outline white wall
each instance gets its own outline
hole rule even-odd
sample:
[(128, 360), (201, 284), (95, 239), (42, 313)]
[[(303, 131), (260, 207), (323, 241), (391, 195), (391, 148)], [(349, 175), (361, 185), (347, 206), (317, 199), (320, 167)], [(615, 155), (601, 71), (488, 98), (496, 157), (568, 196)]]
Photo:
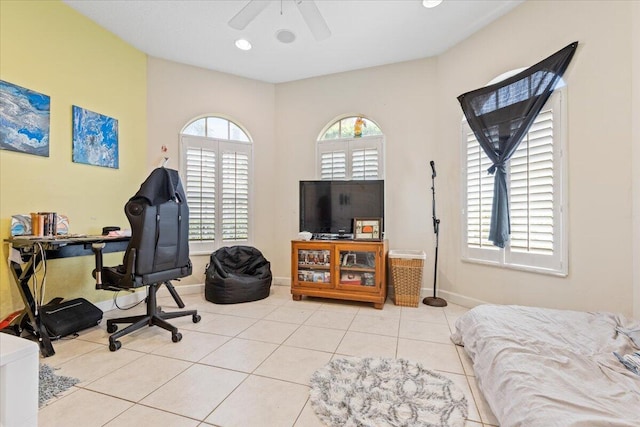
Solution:
[[(438, 57), (274, 85), (263, 83), (150, 58), (149, 63), (149, 168), (161, 157), (159, 146), (167, 144), (170, 156), (177, 156), (178, 132), (192, 117), (210, 113), (227, 115), (247, 127), (256, 142), (256, 244), (271, 260), (274, 276), (285, 278), (290, 276), (290, 241), (298, 233), (298, 180), (315, 178), (315, 140), (324, 126), (342, 114), (362, 114), (378, 122), (386, 136), (386, 229), (391, 248), (422, 249), (428, 253), (423, 288), (431, 287), (434, 249), (431, 222), (430, 160), (435, 160), (438, 171), (436, 183), (438, 214), (442, 221), (439, 260), (439, 286), (450, 301), (481, 301), (587, 310), (608, 310), (639, 315), (640, 271), (632, 263), (640, 254), (639, 182), (638, 124), (631, 125), (640, 110), (638, 98), (638, 72), (632, 75), (632, 61), (638, 71), (638, 31), (631, 22), (638, 22), (638, 2), (618, 1), (601, 2), (593, 1), (550, 2), (529, 1)], [(461, 227), (460, 124), (462, 112), (455, 97), (483, 85), (501, 73), (535, 63), (575, 40), (581, 44), (567, 72), (569, 184), (569, 276), (561, 278), (461, 262)]]
[(386, 136), (386, 194), (385, 231), (390, 243), (390, 248), (405, 248), (426, 249), (432, 245), (430, 198), (430, 176), (429, 159), (433, 158), (436, 144), (434, 134), (436, 119), (435, 104), (435, 59), (425, 59), (416, 61), (315, 78), (276, 85), (276, 133), (280, 158), (290, 158), (285, 167), (279, 169), (278, 178), (280, 189), (276, 205), (282, 210), (280, 219), (276, 224), (279, 249), (275, 262), (277, 274), (289, 276), (290, 256), (290, 240), (298, 234), (298, 180), (315, 179), (315, 143), (322, 129), (339, 115), (350, 114), (361, 114), (377, 122)]
[[(597, 309), (619, 311), (630, 315), (633, 311), (631, 170), (631, 7), (631, 2), (587, 2), (527, 2), (436, 59), (416, 61), (305, 80), (276, 86), (276, 131), (279, 150), (291, 152), (296, 163), (280, 171), (278, 178), (283, 191), (278, 200), (286, 220), (278, 222), (278, 236), (295, 236), (297, 216), (297, 180), (314, 177), (313, 141), (324, 124), (340, 113), (361, 113), (378, 121), (387, 137), (387, 229), (391, 248), (425, 249), (429, 256), (423, 286), (429, 289), (434, 251), (430, 220), (430, 186), (428, 161), (434, 158), (438, 171), (436, 184), (439, 216), (442, 220), (438, 282), (448, 299), (470, 303), (481, 301), (591, 310)], [(533, 64), (576, 40), (581, 44), (565, 77), (568, 84), (569, 228), (569, 277), (561, 278), (461, 262), (461, 229), (460, 122), (462, 115), (456, 96), (483, 85), (503, 72)], [(288, 261), (288, 243), (282, 238), (279, 265)]]
[(458, 129), (462, 114), (454, 99), (457, 95), (483, 85), (504, 71), (530, 65), (576, 40), (581, 44), (564, 78), (568, 85), (569, 239), (569, 274), (566, 279), (460, 262), (461, 226), (444, 228), (441, 279), (442, 287), (452, 293), (491, 302), (590, 310), (612, 310), (631, 315), (633, 308), (632, 274), (631, 135), (631, 14), (632, 2), (599, 2), (595, 1), (543, 2), (527, 2), (438, 58), (439, 105), (438, 135), (440, 140), (452, 142), (440, 151), (441, 162), (451, 164), (443, 192), (448, 197), (442, 217), (458, 218), (460, 214), (460, 149)]
[[(223, 116), (245, 127), (248, 131), (254, 143), (254, 206), (255, 222), (254, 245), (262, 251), (268, 259), (275, 256), (272, 249), (275, 238), (273, 224), (279, 211), (272, 206), (276, 191), (274, 176), (276, 167), (275, 156), (276, 149), (274, 136), (275, 116), (275, 87), (270, 84), (155, 58), (148, 58), (148, 81), (148, 169), (156, 168), (164, 155), (170, 157), (168, 167), (179, 169), (179, 134), (184, 126), (198, 116), (209, 115)], [(182, 280), (180, 284), (203, 283), (205, 266), (209, 260), (209, 256), (192, 256), (193, 275)], [(165, 154), (160, 150), (165, 144), (169, 151)]]

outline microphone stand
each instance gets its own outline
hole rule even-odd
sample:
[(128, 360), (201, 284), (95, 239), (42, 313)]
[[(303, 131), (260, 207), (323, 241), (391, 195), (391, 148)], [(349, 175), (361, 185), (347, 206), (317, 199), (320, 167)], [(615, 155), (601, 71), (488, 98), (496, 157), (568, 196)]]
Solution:
[(435, 307), (443, 307), (447, 306), (447, 302), (442, 298), (436, 296), (437, 269), (439, 236), (439, 231), (440, 219), (436, 218), (435, 197), (435, 180), (436, 174), (434, 161), (430, 161), (430, 165), (432, 169), (432, 214), (434, 231), (436, 238), (435, 254), (434, 273), (433, 297), (425, 297), (423, 300), (423, 304)]

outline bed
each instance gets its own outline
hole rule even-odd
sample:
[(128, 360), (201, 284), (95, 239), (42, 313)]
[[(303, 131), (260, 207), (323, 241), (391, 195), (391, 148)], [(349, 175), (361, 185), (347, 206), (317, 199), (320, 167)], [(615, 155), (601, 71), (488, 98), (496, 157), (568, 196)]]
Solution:
[(623, 366), (613, 353), (627, 354), (639, 351), (630, 338), (615, 329), (622, 328), (633, 330), (640, 327), (640, 323), (611, 313), (594, 313), (515, 306), (482, 305), (470, 310), (457, 320), (456, 329), (451, 338), (455, 344), (462, 345), (472, 360), (477, 382), (494, 414), (502, 427), (524, 426), (529, 427), (598, 427), (640, 427), (640, 377)]

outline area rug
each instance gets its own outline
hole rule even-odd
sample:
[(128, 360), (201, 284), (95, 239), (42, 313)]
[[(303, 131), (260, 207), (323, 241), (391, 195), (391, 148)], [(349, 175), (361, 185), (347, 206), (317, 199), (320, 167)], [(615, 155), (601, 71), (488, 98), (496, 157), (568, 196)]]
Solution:
[(313, 409), (320, 419), (329, 426), (334, 427), (423, 427), (432, 426), (454, 427), (463, 426), (468, 413), (467, 401), (463, 392), (455, 386), (451, 380), (441, 375), (425, 369), (420, 365), (401, 359), (369, 358), (340, 358), (330, 362), (312, 375), (310, 396)]
[(79, 382), (79, 380), (75, 378), (53, 374), (55, 369), (45, 364), (41, 364), (39, 372), (39, 407), (42, 407), (49, 400), (68, 389)]

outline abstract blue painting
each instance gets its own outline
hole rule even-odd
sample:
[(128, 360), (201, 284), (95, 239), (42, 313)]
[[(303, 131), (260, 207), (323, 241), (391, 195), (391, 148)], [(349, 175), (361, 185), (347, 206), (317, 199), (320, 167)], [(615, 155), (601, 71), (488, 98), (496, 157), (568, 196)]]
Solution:
[(118, 160), (118, 120), (75, 106), (73, 106), (73, 150), (72, 158), (73, 162), (99, 166), (113, 168), (117, 169), (119, 167)]
[(46, 95), (0, 80), (0, 149), (13, 151), (47, 157), (49, 156), (50, 101), (50, 97)]

